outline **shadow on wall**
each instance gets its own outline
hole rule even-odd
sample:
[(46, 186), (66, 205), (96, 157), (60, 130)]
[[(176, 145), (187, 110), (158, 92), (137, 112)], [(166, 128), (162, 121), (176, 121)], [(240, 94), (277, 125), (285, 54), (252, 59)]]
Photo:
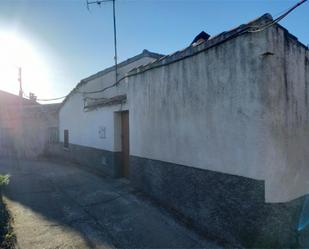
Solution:
[(86, 170), (102, 175), (106, 175), (114, 177), (119, 177), (121, 174), (121, 152), (114, 152), (93, 148), (79, 145), (69, 144), (68, 148), (64, 148), (64, 143), (54, 143), (52, 144), (48, 144), (44, 153), (44, 156), (51, 159), (56, 158), (78, 164)]

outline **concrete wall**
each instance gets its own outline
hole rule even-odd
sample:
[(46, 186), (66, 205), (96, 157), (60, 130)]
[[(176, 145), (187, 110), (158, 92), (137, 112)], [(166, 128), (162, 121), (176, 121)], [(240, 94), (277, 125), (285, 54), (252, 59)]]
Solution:
[[(308, 122), (306, 118), (309, 110), (304, 106), (308, 83), (308, 50), (289, 37), (280, 27), (276, 26), (264, 32), (245, 34), (192, 57), (128, 78), (130, 121), (130, 155), (138, 157), (157, 160), (261, 180), (265, 180), (266, 187), (265, 194), (267, 202), (285, 202), (298, 197), (308, 192), (306, 163), (308, 155)], [(299, 168), (304, 169), (303, 176), (299, 175)], [(285, 93), (289, 96), (289, 101)]]

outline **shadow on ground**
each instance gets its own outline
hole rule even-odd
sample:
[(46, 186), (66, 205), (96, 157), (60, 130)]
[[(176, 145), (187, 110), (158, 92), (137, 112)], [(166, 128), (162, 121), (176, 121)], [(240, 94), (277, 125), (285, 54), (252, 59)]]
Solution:
[(14, 219), (14, 225), (18, 246), (22, 248), (119, 248), (219, 248), (216, 244), (205, 240), (184, 227), (162, 210), (153, 206), (145, 200), (138, 199), (133, 190), (126, 181), (100, 177), (66, 163), (52, 162), (44, 160), (37, 161), (5, 159), (0, 159), (0, 173), (11, 174), (11, 181), (5, 190), (6, 201)]

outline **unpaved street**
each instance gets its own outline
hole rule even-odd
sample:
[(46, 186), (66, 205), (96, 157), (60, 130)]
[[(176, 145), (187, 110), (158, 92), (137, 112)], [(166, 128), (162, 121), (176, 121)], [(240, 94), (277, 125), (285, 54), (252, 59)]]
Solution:
[(153, 206), (146, 200), (136, 197), (136, 193), (130, 187), (126, 181), (100, 177), (68, 164), (63, 164), (46, 161), (27, 161), (0, 159), (0, 173), (11, 173), (11, 180), (5, 191), (5, 199), (14, 219), (14, 229), (17, 236), (18, 247), (24, 249), (63, 248), (187, 248), (219, 248), (214, 244), (204, 240), (185, 228), (162, 210)]

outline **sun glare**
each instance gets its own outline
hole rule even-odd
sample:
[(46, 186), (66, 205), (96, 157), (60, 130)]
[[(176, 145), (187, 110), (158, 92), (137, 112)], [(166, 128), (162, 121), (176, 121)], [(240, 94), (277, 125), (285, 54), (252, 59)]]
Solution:
[(39, 96), (47, 96), (50, 90), (50, 85), (48, 67), (42, 57), (43, 52), (38, 51), (30, 41), (22, 37), (18, 33), (4, 32), (0, 32), (0, 89), (17, 94), (19, 90), (18, 75), (18, 68), (22, 67), (22, 73), (23, 89), (26, 96), (31, 92), (32, 92)]

